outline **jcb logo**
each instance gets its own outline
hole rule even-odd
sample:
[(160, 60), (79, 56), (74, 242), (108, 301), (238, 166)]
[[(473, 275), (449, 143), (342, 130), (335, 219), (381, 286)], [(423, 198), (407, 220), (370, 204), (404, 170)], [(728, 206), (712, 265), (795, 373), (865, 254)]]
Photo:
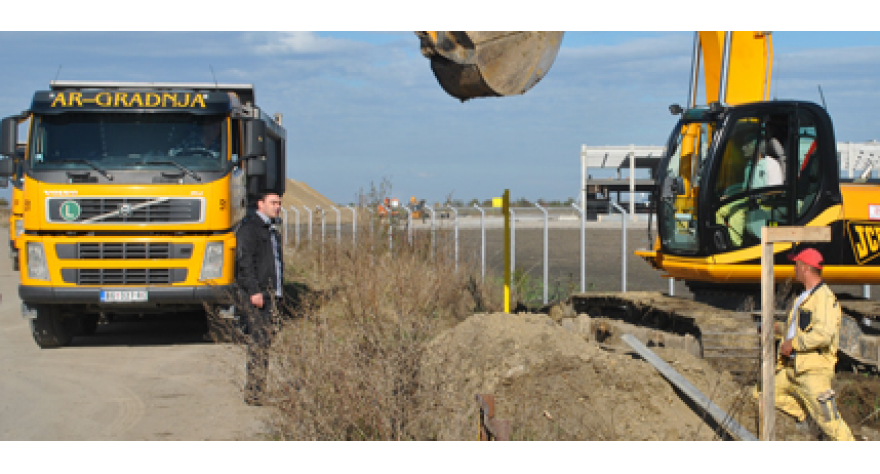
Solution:
[(874, 223), (852, 222), (849, 225), (851, 245), (856, 262), (860, 265), (864, 264), (880, 255), (880, 225)]

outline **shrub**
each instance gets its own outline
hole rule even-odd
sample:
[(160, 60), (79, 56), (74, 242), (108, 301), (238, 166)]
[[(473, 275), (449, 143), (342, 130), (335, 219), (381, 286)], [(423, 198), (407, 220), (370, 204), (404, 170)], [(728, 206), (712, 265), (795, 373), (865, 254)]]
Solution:
[[(385, 440), (436, 439), (441, 421), (431, 413), (438, 393), (418, 383), (422, 356), (426, 344), (441, 331), (463, 320), (481, 303), (501, 300), (498, 294), (490, 294), (478, 283), (479, 271), (460, 262), (458, 272), (449, 250), (442, 243), (432, 255), (429, 238), (415, 238), (412, 245), (407, 245), (404, 238), (394, 242), (394, 252), (388, 252), (388, 235), (380, 232), (369, 238), (368, 226), (358, 232), (358, 246), (315, 243), (301, 247), (286, 257), (289, 281), (307, 290), (294, 300), (293, 317), (284, 324), (272, 347), (270, 386), (279, 411), (271, 423), (278, 439), (357, 440)], [(395, 232), (395, 237), (406, 235), (402, 232)]]

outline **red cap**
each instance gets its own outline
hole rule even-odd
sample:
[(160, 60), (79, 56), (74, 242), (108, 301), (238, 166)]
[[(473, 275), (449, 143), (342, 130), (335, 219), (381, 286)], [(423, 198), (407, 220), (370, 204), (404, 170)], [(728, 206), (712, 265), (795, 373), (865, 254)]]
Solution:
[(793, 257), (789, 257), (791, 261), (801, 261), (812, 267), (822, 270), (823, 266), (822, 264), (824, 260), (820, 252), (813, 248), (806, 248)]

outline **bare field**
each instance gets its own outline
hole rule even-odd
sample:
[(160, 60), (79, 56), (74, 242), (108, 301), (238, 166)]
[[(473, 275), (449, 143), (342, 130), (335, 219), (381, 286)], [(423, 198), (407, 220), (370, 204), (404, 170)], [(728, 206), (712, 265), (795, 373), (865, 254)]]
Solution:
[[(586, 291), (621, 291), (621, 228), (588, 228), (586, 232)], [(580, 229), (550, 227), (548, 249), (550, 293), (557, 289), (561, 292), (565, 290), (580, 291)], [(647, 229), (643, 227), (627, 229), (626, 269), (627, 275), (626, 290), (669, 292), (669, 280), (663, 277), (664, 272), (655, 269), (647, 262), (633, 253), (637, 249), (650, 248)], [(543, 229), (528, 228), (516, 230), (516, 247), (515, 268), (526, 272), (532, 280), (541, 283), (543, 276)], [(503, 276), (503, 231), (499, 229), (486, 229), (486, 266), (488, 275)], [(461, 229), (460, 234), (460, 256), (480, 264), (481, 235), (479, 229)], [(850, 285), (831, 285), (835, 292), (862, 296), (862, 286)], [(683, 281), (675, 281), (674, 292), (675, 296), (693, 297)], [(878, 299), (880, 290), (873, 288), (871, 299)]]
[[(586, 290), (621, 291), (622, 246), (620, 229), (604, 229), (588, 228), (586, 232)], [(548, 276), (551, 290), (555, 287), (580, 289), (580, 229), (558, 229), (550, 228), (548, 232)], [(633, 253), (638, 248), (649, 248), (646, 228), (628, 229), (626, 258), (627, 272), (627, 290), (638, 291), (668, 291), (668, 279), (662, 277), (662, 272), (655, 270), (645, 261)], [(532, 279), (543, 281), (543, 229), (517, 229), (515, 268), (527, 273)], [(496, 275), (503, 275), (503, 229), (486, 229), (487, 271)], [(480, 230), (460, 230), (461, 256), (479, 263), (481, 240)], [(690, 294), (682, 282), (676, 282), (675, 294), (680, 295)]]

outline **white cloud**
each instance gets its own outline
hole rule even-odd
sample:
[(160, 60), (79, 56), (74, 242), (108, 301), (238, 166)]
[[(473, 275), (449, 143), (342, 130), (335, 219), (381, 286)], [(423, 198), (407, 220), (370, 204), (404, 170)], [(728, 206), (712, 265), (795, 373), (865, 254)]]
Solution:
[(252, 45), (253, 51), (262, 55), (300, 55), (346, 53), (365, 50), (365, 44), (340, 38), (323, 37), (313, 32), (295, 31), (297, 32), (286, 32), (246, 35), (246, 39), (256, 44)]

